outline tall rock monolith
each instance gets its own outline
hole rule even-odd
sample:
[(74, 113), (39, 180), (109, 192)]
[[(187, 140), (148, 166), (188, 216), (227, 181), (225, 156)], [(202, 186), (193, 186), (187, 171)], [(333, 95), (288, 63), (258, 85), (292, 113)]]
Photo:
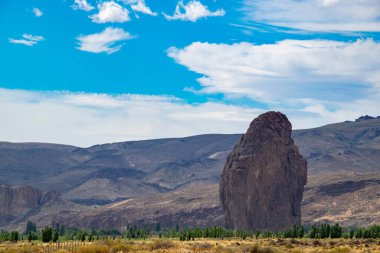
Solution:
[(304, 188), (307, 181), (307, 163), (298, 150), (291, 137), (292, 128), (291, 124), (285, 115), (279, 112), (267, 112), (254, 119), (246, 132), (228, 157), (222, 174), (220, 186), (220, 198), (224, 210), (227, 228), (253, 230), (259, 229), (275, 231), (284, 229), (301, 222), (301, 204)]

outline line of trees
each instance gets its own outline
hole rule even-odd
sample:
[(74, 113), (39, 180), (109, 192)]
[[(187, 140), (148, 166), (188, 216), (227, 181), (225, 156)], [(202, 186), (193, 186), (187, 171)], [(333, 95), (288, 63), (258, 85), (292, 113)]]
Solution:
[(39, 231), (38, 232), (36, 223), (29, 221), (27, 221), (25, 232), (20, 234), (18, 231), (14, 231), (10, 232), (4, 230), (0, 231), (0, 242), (8, 241), (15, 242), (22, 240), (28, 240), (29, 242), (38, 240), (44, 242), (56, 242), (60, 240), (63, 241), (71, 240), (82, 241), (88, 240), (89, 241), (101, 239), (116, 238), (114, 237), (123, 235), (116, 229), (108, 230), (85, 230), (74, 228), (70, 228), (66, 229), (62, 224), (58, 224), (53, 227), (46, 226)]
[(179, 230), (171, 229), (159, 233), (159, 235), (168, 238), (178, 238), (181, 240), (193, 240), (197, 238), (218, 238), (220, 239), (232, 237), (245, 239), (250, 238), (310, 238), (320, 239), (329, 238), (371, 238), (376, 239), (380, 238), (380, 226), (376, 225), (365, 228), (343, 228), (338, 223), (334, 225), (324, 224), (317, 226), (305, 226), (303, 225), (299, 226), (295, 225), (282, 231), (273, 232), (256, 230), (255, 232), (250, 231), (236, 230), (235, 231), (226, 229), (222, 227), (191, 228), (185, 228), (180, 231)]
[(14, 231), (10, 232), (3, 230), (0, 233), (0, 241), (7, 241), (16, 242), (20, 240), (20, 236), (18, 231)]
[(341, 238), (342, 236), (342, 227), (338, 224), (336, 224), (332, 226), (328, 224), (323, 224), (320, 226), (312, 226), (309, 236), (311, 238), (322, 238), (320, 239), (329, 238)]
[(235, 236), (237, 237), (241, 237), (246, 236), (246, 232), (239, 230), (236, 231), (228, 230), (218, 226), (213, 226), (215, 227), (197, 228), (186, 228), (180, 231), (179, 236), (178, 236), (180, 240), (193, 240), (197, 238), (217, 238), (222, 239)]
[(322, 239), (327, 238), (372, 238), (376, 239), (380, 238), (380, 226), (376, 225), (365, 228), (343, 228), (338, 223), (334, 225), (324, 224), (317, 226), (305, 226), (303, 225), (299, 226), (295, 225), (282, 231), (273, 232), (256, 230), (256, 232), (240, 230), (229, 230), (222, 227), (191, 228), (185, 228), (180, 231), (179, 230), (171, 229), (159, 233), (160, 237), (173, 238), (178, 238), (181, 240), (193, 240), (197, 238), (218, 238), (220, 239), (232, 237), (245, 239), (248, 238), (308, 238)]
[(131, 226), (122, 233), (116, 229), (106, 230), (68, 228), (66, 229), (62, 224), (58, 224), (53, 227), (45, 227), (39, 231), (35, 223), (28, 221), (26, 228), (24, 233), (20, 234), (16, 231), (9, 232), (2, 230), (0, 233), (0, 241), (9, 241), (16, 242), (20, 240), (26, 240), (30, 241), (39, 240), (43, 242), (52, 242), (72, 240), (81, 241), (88, 241), (110, 239), (120, 238), (131, 239), (145, 239), (153, 235), (166, 238), (178, 238), (181, 240), (193, 240), (199, 238), (214, 238), (221, 239), (234, 237), (243, 239), (250, 238), (313, 238), (317, 239), (332, 238), (372, 238), (376, 239), (380, 238), (380, 226), (376, 225), (365, 228), (343, 228), (338, 224), (332, 225), (328, 224), (324, 224), (317, 226), (299, 226), (295, 225), (285, 230), (276, 232), (255, 230), (257, 231), (229, 230), (219, 226), (199, 228), (195, 228), (183, 227), (181, 230), (178, 224), (174, 228), (162, 230), (159, 223), (149, 226), (148, 225), (141, 227)]
[(311, 226), (297, 226), (295, 225), (288, 229), (275, 233), (267, 232), (261, 235), (264, 237), (271, 237), (294, 238), (313, 238), (317, 239), (332, 238), (347, 238), (367, 239), (371, 238), (376, 239), (380, 238), (380, 225), (375, 225), (365, 228), (345, 228), (341, 227), (337, 222), (335, 225), (326, 224), (322, 224), (318, 226), (315, 225)]
[(139, 228), (136, 226), (131, 226), (133, 227), (129, 227), (123, 234), (124, 238), (131, 239), (145, 239), (149, 236), (151, 231), (150, 230), (148, 227)]

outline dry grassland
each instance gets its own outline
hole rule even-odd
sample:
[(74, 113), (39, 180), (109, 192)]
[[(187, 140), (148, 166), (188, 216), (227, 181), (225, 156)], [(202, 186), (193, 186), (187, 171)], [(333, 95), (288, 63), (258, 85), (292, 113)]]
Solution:
[(200, 239), (193, 241), (180, 241), (177, 239), (163, 239), (153, 238), (146, 240), (119, 240), (121, 239), (94, 242), (72, 247), (67, 242), (65, 249), (57, 249), (56, 244), (28, 243), (17, 243), (19, 244), (6, 243), (0, 244), (0, 253), (102, 253), (121, 253), (125, 252), (150, 253), (160, 252), (161, 253), (193, 253), (198, 252), (221, 253), (236, 253), (240, 252), (253, 253), (280, 253), (284, 252), (295, 253), (374, 253), (380, 253), (380, 240), (367, 239), (363, 240), (331, 239), (318, 240), (310, 239), (258, 239), (248, 239), (244, 240), (234, 239), (217, 240), (207, 239)]

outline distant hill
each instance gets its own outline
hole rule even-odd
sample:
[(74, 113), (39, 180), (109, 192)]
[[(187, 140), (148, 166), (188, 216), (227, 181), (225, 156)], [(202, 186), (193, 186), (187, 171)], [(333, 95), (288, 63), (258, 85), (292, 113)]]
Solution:
[(379, 172), (380, 168), (380, 118), (372, 118), (367, 116), (360, 118), (354, 122), (347, 122), (328, 125), (322, 127), (311, 129), (294, 131), (293, 137), (301, 152), (308, 160), (309, 174), (313, 175), (327, 173), (335, 173), (340, 171), (365, 173), (370, 172)]
[(25, 184), (33, 186), (45, 191), (54, 189), (60, 191), (68, 198), (79, 203), (90, 204), (106, 204), (122, 198), (126, 198), (154, 193), (165, 192), (196, 184), (206, 184), (218, 182), (221, 168), (224, 164), (225, 158), (241, 135), (203, 135), (184, 138), (149, 140), (98, 145), (87, 148), (80, 148), (50, 144), (25, 143), (25, 144), (0, 143), (0, 184)]
[[(55, 217), (74, 222), (70, 215), (87, 215), (94, 218), (92, 222), (96, 224), (105, 211), (112, 212), (132, 202), (137, 209), (138, 204), (148, 206), (147, 202), (154, 202), (162, 197), (172, 196), (174, 203), (177, 198), (197, 199), (196, 192), (203, 187), (209, 187), (210, 203), (218, 203), (217, 185), (226, 157), (239, 139), (240, 135), (221, 135), (214, 134), (189, 137), (126, 142), (98, 145), (87, 148), (80, 148), (72, 146), (40, 143), (16, 143), (0, 142), (0, 185), (29, 185), (44, 192), (55, 190), (62, 194), (61, 199), (66, 203), (62, 209), (56, 208)], [(318, 128), (293, 131), (293, 137), (301, 152), (308, 161), (309, 179), (304, 198), (303, 215), (304, 222), (313, 222), (338, 220), (347, 224), (369, 224), (375, 221), (380, 222), (380, 205), (378, 193), (380, 188), (380, 119), (367, 116), (360, 118), (354, 122), (346, 122), (328, 125)], [(24, 221), (20, 221), (20, 216), (15, 217), (4, 214), (0, 217), (0, 226), (17, 226), (32, 216), (44, 223), (51, 223), (52, 218), (42, 214), (46, 211), (41, 204), (39, 211), (30, 216), (23, 216)], [(206, 192), (198, 199), (203, 203), (198, 210), (195, 199), (192, 211), (213, 210), (216, 221), (222, 222), (218, 208), (207, 209), (207, 205), (202, 202), (208, 196)], [(151, 221), (161, 219), (160, 213), (166, 213), (168, 208), (173, 208), (178, 223), (179, 219), (174, 207), (163, 206), (161, 211), (158, 204), (150, 216)], [(128, 222), (140, 220), (144, 217), (132, 216)], [(204, 223), (200, 216), (198, 222)], [(7, 217), (6, 221), (1, 218)]]

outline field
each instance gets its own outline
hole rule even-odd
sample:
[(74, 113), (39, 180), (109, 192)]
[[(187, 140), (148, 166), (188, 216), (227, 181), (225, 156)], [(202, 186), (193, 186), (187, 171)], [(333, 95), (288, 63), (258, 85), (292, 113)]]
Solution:
[(44, 244), (39, 242), (0, 243), (0, 253), (32, 253), (36, 252), (47, 253), (55, 253), (53, 252), (65, 253), (69, 252), (74, 253), (101, 253), (134, 252), (164, 252), (168, 253), (181, 252), (185, 253), (196, 252), (211, 252), (230, 253), (239, 252), (274, 253), (287, 252), (302, 253), (300, 252), (313, 253), (325, 252), (330, 253), (380, 253), (380, 240), (368, 239), (357, 240), (355, 239), (257, 239), (227, 239), (223, 240), (213, 239), (197, 239), (193, 241), (180, 241), (177, 239), (167, 239), (152, 238), (145, 240), (132, 240), (120, 239), (81, 243), (83, 242), (69, 242)]

